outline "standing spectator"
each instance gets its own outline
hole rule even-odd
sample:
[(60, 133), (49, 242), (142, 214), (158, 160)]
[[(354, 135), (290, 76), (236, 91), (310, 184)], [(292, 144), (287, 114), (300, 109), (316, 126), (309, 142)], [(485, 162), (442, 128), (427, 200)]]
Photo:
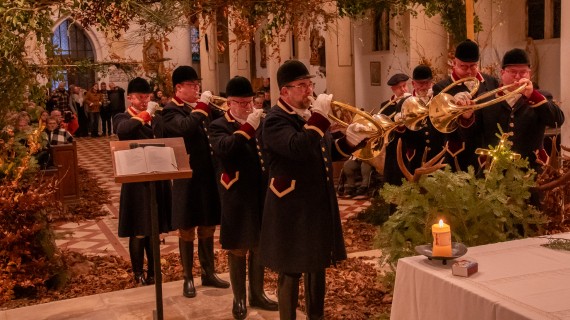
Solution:
[(311, 81), (312, 77), (303, 63), (297, 60), (288, 60), (277, 70), (277, 79), (281, 97), (265, 118), (262, 130), (263, 149), (269, 168), (269, 187), (266, 193), (260, 242), (260, 252), (263, 264), (279, 273), (278, 280), (278, 308), (281, 319), (295, 319), (299, 288), (299, 279), (304, 272), (307, 319), (324, 319), (325, 280), (326, 268), (346, 257), (338, 204), (334, 186), (332, 161), (341, 160), (364, 144), (365, 134), (361, 132), (363, 125), (353, 123), (346, 128), (347, 135), (333, 141), (329, 128), (331, 124), (328, 117), (332, 95), (321, 94), (314, 101), (310, 111), (314, 85)]
[(99, 137), (100, 108), (102, 101), (101, 96), (98, 91), (98, 84), (94, 84), (91, 89), (87, 93), (84, 98), (84, 105), (87, 111), (89, 120), (89, 126), (91, 134), (91, 137)]
[[(118, 233), (119, 237), (129, 237), (129, 251), (135, 283), (139, 285), (145, 285), (154, 284), (154, 254), (151, 241), (151, 211), (150, 192), (150, 183), (155, 183), (158, 208), (159, 232), (164, 233), (172, 230), (170, 226), (171, 202), (171, 196), (170, 181), (123, 183), (121, 187), (119, 221)], [(127, 91), (129, 100), (131, 104), (126, 112), (118, 114), (114, 117), (115, 132), (120, 140), (130, 140), (149, 139), (153, 138), (152, 118), (156, 104), (149, 104), (150, 96), (150, 86), (146, 80), (138, 77), (129, 82)], [(146, 278), (143, 268), (145, 250), (148, 268)]]
[(48, 145), (58, 145), (72, 143), (73, 139), (72, 135), (65, 129), (58, 125), (58, 120), (55, 116), (50, 116), (47, 120), (47, 124), (44, 130), (47, 136)]
[(212, 152), (208, 139), (208, 125), (214, 117), (209, 105), (213, 94), (209, 91), (205, 91), (200, 95), (200, 80), (195, 70), (189, 66), (179, 66), (173, 71), (172, 78), (175, 95), (162, 111), (162, 128), (158, 135), (165, 137), (183, 137), (187, 153), (190, 155), (190, 166), (194, 172), (191, 179), (179, 179), (173, 180), (172, 224), (174, 228), (179, 230), (179, 242), (180, 254), (184, 275), (183, 296), (191, 298), (196, 296), (192, 273), (193, 263), (194, 241), (197, 231), (198, 239), (198, 255), (201, 267), (201, 273), (202, 285), (228, 289), (229, 283), (218, 278), (215, 272), (214, 257), (214, 234), (216, 226), (220, 224), (221, 212), (217, 183), (212, 157)]
[(70, 103), (75, 107), (73, 107), (76, 111), (78, 122), (79, 129), (75, 133), (75, 137), (84, 137), (88, 135), (89, 129), (89, 121), (86, 110), (84, 106), (84, 91), (81, 87), (77, 86), (73, 86), (73, 90), (70, 99)]
[(100, 112), (102, 131), (102, 135), (110, 136), (112, 132), (111, 122), (111, 118), (112, 114), (110, 106), (110, 101), (108, 95), (108, 91), (105, 82), (101, 82), (100, 86), (101, 104)]
[(253, 109), (252, 98), (254, 94), (251, 84), (245, 77), (236, 76), (229, 81), (226, 88), (227, 100), (229, 110), (224, 116), (213, 121), (210, 126), (210, 141), (221, 172), (217, 180), (220, 193), (222, 214), (221, 223), (220, 240), (223, 249), (229, 250), (228, 255), (231, 285), (234, 297), (233, 302), (232, 313), (235, 319), (245, 319), (247, 314), (246, 301), (246, 256), (249, 251), (249, 302), (251, 306), (274, 311), (278, 308), (277, 303), (268, 299), (263, 290), (264, 268), (260, 262), (258, 250), (264, 199), (267, 188), (267, 177), (263, 161), (258, 153), (260, 148), (257, 135), (263, 109)]
[(264, 91), (263, 109), (264, 109), (266, 113), (270, 110), (272, 105), (271, 100), (271, 95), (270, 91)]
[(58, 88), (52, 93), (50, 97), (51, 103), (51, 107), (50, 112), (54, 109), (58, 109), (62, 111), (69, 111), (69, 95), (65, 88), (65, 82), (59, 82), (58, 84)]
[[(125, 111), (126, 106), (125, 99), (125, 91), (123, 88), (116, 86), (114, 82), (109, 82), (109, 89), (107, 92), (110, 104), (111, 118), (113, 122), (114, 116)], [(115, 126), (113, 123), (113, 131)], [(115, 130), (112, 132), (116, 134)]]

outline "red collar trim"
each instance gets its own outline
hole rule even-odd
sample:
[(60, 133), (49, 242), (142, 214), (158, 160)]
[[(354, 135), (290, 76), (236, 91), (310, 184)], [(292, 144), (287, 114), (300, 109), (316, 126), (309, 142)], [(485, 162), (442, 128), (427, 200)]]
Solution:
[(289, 114), (296, 114), (296, 113), (291, 106), (290, 106), (280, 98), (279, 99), (277, 103), (278, 107), (279, 107)]

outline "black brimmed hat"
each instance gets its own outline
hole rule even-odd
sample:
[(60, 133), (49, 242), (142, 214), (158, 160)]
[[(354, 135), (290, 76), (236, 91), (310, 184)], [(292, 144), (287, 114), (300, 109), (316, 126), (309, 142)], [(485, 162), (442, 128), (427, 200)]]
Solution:
[(151, 89), (149, 83), (144, 79), (140, 77), (133, 78), (128, 84), (127, 90), (127, 94), (138, 93), (150, 93)]
[(186, 81), (193, 81), (200, 80), (202, 79), (198, 77), (197, 73), (193, 67), (189, 66), (179, 66), (173, 71), (172, 78), (172, 82), (174, 87), (178, 84), (179, 84)]
[(280, 89), (289, 83), (298, 80), (306, 79), (315, 77), (314, 75), (310, 75), (308, 70), (306, 66), (301, 62), (297, 60), (287, 60), (280, 66), (277, 72), (277, 79), (278, 85)]
[(506, 66), (513, 65), (526, 65), (530, 67), (530, 59), (526, 51), (522, 49), (516, 48), (511, 50), (507, 51), (503, 57), (502, 64), (502, 66), (503, 70)]
[(413, 73), (412, 79), (420, 81), (421, 80), (431, 80), (433, 77), (432, 71), (430, 67), (426, 65), (419, 65), (414, 68)]
[(405, 74), (401, 73), (397, 73), (397, 74), (392, 75), (387, 82), (387, 85), (390, 86), (394, 86), (403, 81), (405, 81), (409, 80), (409, 76), (408, 76)]
[(464, 62), (478, 62), (480, 58), (479, 48), (478, 44), (468, 39), (457, 45), (455, 53), (455, 58), (456, 58)]
[(255, 95), (252, 86), (250, 82), (247, 78), (240, 76), (235, 76), (227, 83), (226, 90), (226, 95), (229, 97), (251, 97)]

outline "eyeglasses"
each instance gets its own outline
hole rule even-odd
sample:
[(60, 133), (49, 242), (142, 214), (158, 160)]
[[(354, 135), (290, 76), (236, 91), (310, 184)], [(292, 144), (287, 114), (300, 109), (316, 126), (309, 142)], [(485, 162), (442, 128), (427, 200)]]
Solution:
[(526, 69), (525, 70), (509, 69), (505, 69), (503, 70), (509, 74), (514, 77), (518, 75), (518, 76), (523, 77), (528, 76), (530, 72), (530, 70)]
[(136, 98), (137, 100), (142, 101), (150, 100), (150, 94), (132, 94), (132, 97)]
[(293, 88), (298, 88), (304, 91), (305, 91), (308, 89), (314, 89), (315, 85), (314, 81), (309, 83), (303, 83), (296, 85), (288, 85), (284, 87)]
[(252, 104), (253, 102), (253, 100), (245, 101), (229, 100), (228, 101), (228, 102), (235, 103), (241, 107), (246, 107)]
[(472, 63), (474, 64), (456, 64), (457, 68), (461, 69), (461, 70), (465, 71), (470, 70), (468, 69), (474, 70), (478, 68), (478, 64), (476, 63)]
[(182, 82), (179, 84), (195, 87), (200, 87), (200, 83), (198, 82)]

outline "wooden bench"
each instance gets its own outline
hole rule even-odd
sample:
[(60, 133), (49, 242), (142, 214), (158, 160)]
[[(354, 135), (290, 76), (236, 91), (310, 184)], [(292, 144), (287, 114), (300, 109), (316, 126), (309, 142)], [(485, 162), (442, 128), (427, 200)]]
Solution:
[(79, 201), (80, 196), (78, 162), (76, 144), (75, 141), (71, 144), (55, 145), (50, 146), (50, 153), (53, 160), (54, 167), (43, 170), (41, 171), (45, 178), (56, 177), (59, 182), (55, 198), (65, 204), (73, 203)]

